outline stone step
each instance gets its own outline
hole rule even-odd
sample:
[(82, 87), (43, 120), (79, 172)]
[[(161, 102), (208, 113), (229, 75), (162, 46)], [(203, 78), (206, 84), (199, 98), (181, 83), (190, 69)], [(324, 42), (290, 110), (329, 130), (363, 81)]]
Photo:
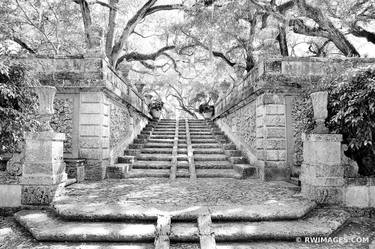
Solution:
[(259, 174), (258, 167), (250, 165), (251, 164), (233, 164), (233, 168), (234, 170), (245, 178), (258, 178), (259, 176)]
[(233, 157), (233, 156), (228, 159), (234, 164), (248, 164), (249, 162), (247, 158), (242, 156), (237, 157)]
[(214, 139), (191, 139), (191, 143), (193, 144), (196, 143), (194, 144), (199, 143), (216, 143), (218, 142)]
[(172, 154), (173, 147), (168, 147), (170, 148), (144, 148), (141, 150), (140, 150), (142, 154), (161, 154), (159, 153), (164, 154)]
[[(186, 220), (191, 221), (195, 221), (201, 213), (201, 210), (206, 208), (199, 206), (193, 209), (170, 210), (167, 214), (165, 210), (160, 210), (155, 208), (149, 207), (132, 206), (128, 204), (88, 203), (85, 205), (66, 203), (68, 204), (55, 204), (53, 207), (56, 213), (63, 219), (73, 221), (115, 221), (119, 222), (133, 220), (150, 221), (156, 221), (158, 216), (162, 214), (166, 214), (170, 215), (172, 219), (181, 221)], [(211, 207), (209, 209), (211, 216), (213, 222), (226, 221), (226, 222), (235, 221), (249, 222), (264, 221), (296, 220), (303, 217), (316, 207), (316, 203), (305, 199), (292, 199), (294, 200), (274, 201), (268, 201), (256, 204), (248, 205), (235, 205), (227, 207), (223, 206)]]
[(220, 144), (216, 143), (202, 143), (198, 144), (192, 144), (192, 146), (194, 149), (199, 148), (221, 148)]
[[(34, 246), (33, 245), (32, 249), (155, 249), (154, 243), (146, 243), (130, 242), (126, 243), (122, 242), (121, 243), (117, 242), (83, 242), (85, 243), (79, 242), (72, 242), (68, 243), (58, 242), (50, 243), (52, 242), (41, 242)], [(179, 244), (177, 248), (183, 248), (187, 246), (183, 244)], [(196, 249), (200, 249), (199, 245), (198, 243)], [(25, 247), (16, 247), (19, 248), (27, 248)]]
[(220, 148), (213, 148), (209, 149), (211, 148), (206, 149), (202, 148), (196, 148), (198, 149), (194, 149), (193, 153), (196, 154), (224, 154), (224, 150), (223, 150)]
[(170, 139), (174, 139), (174, 134), (173, 136), (171, 135), (151, 135), (149, 139), (165, 139), (169, 140)]
[[(233, 169), (233, 165), (230, 162), (226, 161), (195, 161), (195, 168), (198, 169)], [(238, 173), (240, 173), (239, 171)]]
[(225, 154), (230, 157), (240, 157), (242, 156), (242, 152), (239, 150), (225, 150)]
[(174, 130), (173, 132), (153, 132), (152, 135), (163, 135), (174, 136), (175, 134)]
[(227, 161), (227, 156), (223, 154), (198, 154), (194, 155), (194, 161)]
[(231, 178), (242, 179), (243, 177), (232, 169), (196, 169), (196, 176), (199, 178)]
[(140, 153), (142, 154), (137, 155), (135, 159), (138, 161), (165, 161), (172, 160), (172, 155), (170, 154), (144, 154)]
[(151, 177), (164, 178), (168, 178), (170, 175), (170, 170), (168, 169), (133, 169), (127, 173), (125, 177), (128, 178), (138, 178)]
[(150, 139), (152, 138), (148, 139), (148, 142), (151, 143), (169, 143), (173, 144), (174, 142), (174, 140), (172, 139)]
[(171, 167), (171, 162), (169, 161), (135, 161), (133, 165), (132, 166), (133, 169), (170, 169)]
[(149, 142), (145, 144), (144, 143), (143, 148), (173, 148), (173, 143), (153, 143)]
[[(327, 237), (334, 233), (337, 230), (349, 219), (350, 215), (342, 210), (337, 212), (330, 210), (317, 210), (312, 212), (306, 219), (287, 221), (273, 221), (251, 222), (237, 222), (233, 223), (229, 222), (221, 223), (213, 223), (211, 226), (211, 231), (215, 236), (215, 240), (219, 242), (261, 241), (274, 240), (281, 241), (296, 241), (296, 238), (313, 237)], [(199, 231), (197, 225), (193, 223), (172, 223), (171, 229), (170, 240), (174, 242), (199, 242)]]
[(96, 241), (105, 242), (153, 242), (155, 237), (156, 227), (154, 223), (146, 223), (142, 224), (118, 222), (68, 222), (57, 218), (51, 211), (28, 210), (16, 212), (15, 216), (16, 220), (22, 225), (39, 241), (77, 242), (92, 242)]
[(190, 173), (188, 169), (181, 168), (177, 169), (176, 176), (176, 177), (181, 178), (188, 178), (190, 177)]

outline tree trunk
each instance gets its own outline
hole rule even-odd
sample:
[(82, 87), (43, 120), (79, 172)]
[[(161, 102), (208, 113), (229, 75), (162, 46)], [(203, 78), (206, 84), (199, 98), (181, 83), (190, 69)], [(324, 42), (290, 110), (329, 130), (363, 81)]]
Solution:
[(74, 2), (79, 3), (81, 9), (82, 19), (83, 19), (85, 36), (86, 44), (88, 48), (89, 49), (93, 47), (92, 37), (91, 30), (92, 26), (92, 22), (91, 15), (88, 3), (84, 0), (79, 0), (79, 2), (77, 1)]
[(280, 52), (282, 56), (289, 56), (287, 41), (286, 29), (285, 26), (279, 26), (279, 34), (277, 38), (277, 39), (279, 43)]
[(110, 0), (109, 5), (110, 3), (111, 8), (109, 10), (109, 14), (108, 27), (106, 37), (105, 50), (107, 58), (110, 58), (112, 52), (112, 48), (114, 40), (115, 27), (116, 23), (115, 24), (117, 13), (117, 5), (119, 1), (120, 0)]
[(355, 48), (347, 39), (333, 24), (328, 17), (326, 17), (321, 9), (307, 4), (305, 0), (295, 0), (298, 7), (301, 13), (307, 17), (315, 21), (319, 25), (321, 29), (328, 33), (328, 37), (345, 56), (352, 57), (360, 56), (358, 52)]

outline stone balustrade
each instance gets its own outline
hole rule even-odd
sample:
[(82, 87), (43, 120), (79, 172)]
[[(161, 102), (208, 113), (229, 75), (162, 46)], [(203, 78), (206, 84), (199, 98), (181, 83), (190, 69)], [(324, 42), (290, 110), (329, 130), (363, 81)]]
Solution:
[(299, 173), (302, 160), (302, 144), (301, 135), (296, 128), (296, 115), (295, 110), (298, 106), (302, 88), (316, 84), (323, 76), (338, 74), (348, 68), (361, 66), (375, 63), (375, 59), (353, 58), (338, 59), (316, 58), (299, 58), (285, 57), (283, 58), (268, 58), (261, 61), (252, 69), (244, 79), (220, 98), (215, 105), (215, 115), (214, 120), (226, 133), (249, 160), (253, 164), (258, 166), (261, 178), (265, 180), (287, 180), (292, 173)]

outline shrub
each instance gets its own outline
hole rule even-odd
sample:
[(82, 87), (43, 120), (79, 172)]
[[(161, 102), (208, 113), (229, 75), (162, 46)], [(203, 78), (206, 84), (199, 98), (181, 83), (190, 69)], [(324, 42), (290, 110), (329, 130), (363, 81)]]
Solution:
[(199, 106), (199, 110), (198, 108), (200, 114), (205, 113), (214, 112), (214, 106), (212, 105), (207, 104), (209, 103), (205, 103), (200, 105)]
[[(329, 92), (328, 107), (328, 117), (326, 121), (326, 125), (332, 133), (342, 134), (344, 139), (343, 143), (347, 144), (349, 148), (346, 155), (357, 161), (359, 168), (359, 173), (363, 175), (370, 175), (375, 174), (375, 168), (372, 164), (374, 160), (366, 166), (362, 159), (369, 156), (374, 159), (375, 151), (374, 141), (375, 129), (375, 66), (371, 67), (362, 67), (351, 70), (333, 79), (329, 76), (323, 79), (316, 88), (320, 90), (326, 90)], [(311, 99), (308, 97), (312, 90), (311, 88), (305, 93), (302, 104), (301, 112), (297, 127), (304, 132), (310, 132), (313, 127)]]
[(160, 100), (156, 99), (158, 100), (154, 100), (149, 104), (149, 108), (150, 110), (153, 109), (158, 110), (158, 111), (162, 110), (163, 106), (164, 106), (164, 102)]
[(23, 140), (24, 132), (34, 130), (37, 126), (37, 121), (35, 120), (36, 98), (27, 87), (31, 85), (32, 80), (28, 77), (26, 67), (21, 64), (11, 64), (5, 60), (0, 58), (0, 153), (12, 153), (20, 150), (20, 145)]

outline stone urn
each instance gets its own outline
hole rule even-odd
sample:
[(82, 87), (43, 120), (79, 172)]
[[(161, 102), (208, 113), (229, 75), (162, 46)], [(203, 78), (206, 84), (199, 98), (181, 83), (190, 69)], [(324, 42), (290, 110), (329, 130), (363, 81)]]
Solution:
[(151, 109), (150, 112), (151, 116), (155, 119), (160, 119), (162, 110), (160, 109)]
[(328, 102), (328, 92), (326, 91), (317, 91), (319, 92), (315, 92), (310, 95), (312, 100), (314, 116), (314, 118), (316, 122), (316, 126), (313, 132), (319, 134), (327, 134), (329, 133), (328, 129), (325, 125), (325, 121), (328, 116), (328, 108), (327, 110)]
[(53, 130), (50, 125), (50, 121), (52, 116), (54, 113), (54, 106), (53, 108), (54, 99), (56, 92), (56, 88), (52, 86), (38, 86), (33, 88), (38, 97), (39, 105), (39, 120), (41, 125), (40, 127), (40, 131), (53, 131)]
[(203, 112), (202, 114), (205, 119), (211, 119), (213, 116), (213, 111), (209, 111), (211, 112)]

